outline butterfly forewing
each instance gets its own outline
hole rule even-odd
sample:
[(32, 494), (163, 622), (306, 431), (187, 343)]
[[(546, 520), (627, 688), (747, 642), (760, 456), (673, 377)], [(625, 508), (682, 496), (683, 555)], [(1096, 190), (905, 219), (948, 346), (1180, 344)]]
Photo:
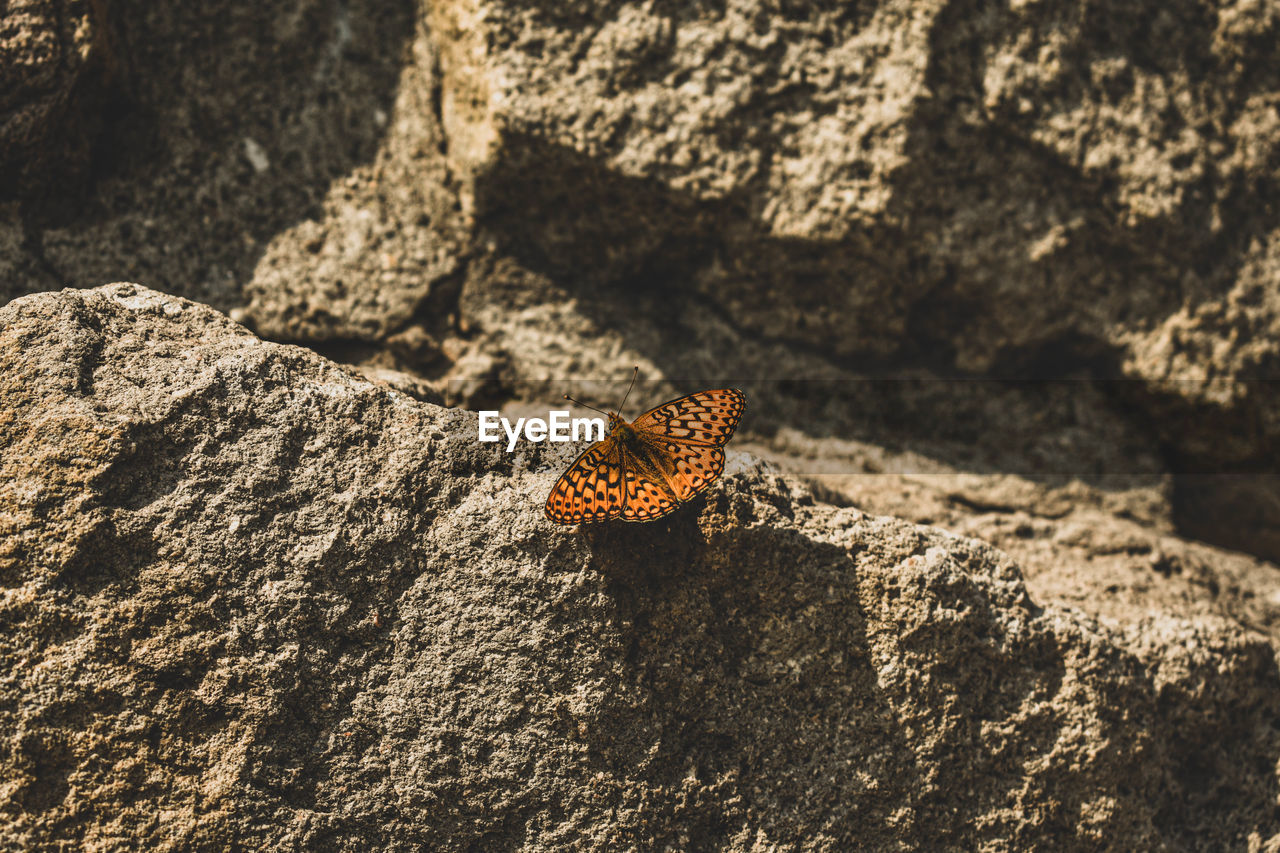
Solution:
[(663, 403), (638, 417), (632, 426), (645, 435), (722, 447), (732, 435), (745, 409), (745, 396), (737, 389), (720, 389), (701, 392)]
[(667, 486), (680, 502), (686, 501), (702, 491), (723, 473), (725, 457), (721, 448), (732, 435), (745, 409), (745, 396), (737, 389), (720, 389), (701, 392), (664, 403), (640, 416), (633, 425), (637, 432), (650, 446), (654, 455), (665, 461), (663, 474)]
[(621, 514), (624, 504), (623, 482), (624, 476), (621, 450), (613, 438), (606, 438), (584, 451), (557, 482), (549, 495), (545, 508), (548, 519), (560, 523), (573, 523), (608, 520)]

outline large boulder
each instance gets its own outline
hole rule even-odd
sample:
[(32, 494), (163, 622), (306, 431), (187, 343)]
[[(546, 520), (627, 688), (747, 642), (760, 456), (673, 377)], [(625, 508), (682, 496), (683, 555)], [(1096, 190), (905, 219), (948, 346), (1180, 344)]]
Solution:
[(1194, 3), (1133, 5), (1024, 3), (997, 10), (942, 3), (817, 4), (624, 2), (604, 5), (458, 0), (429, 7), (442, 75), (441, 116), (453, 159), (472, 179), (468, 199), (478, 217), (533, 264), (593, 282), (626, 279), (649, 287), (643, 273), (656, 267), (687, 279), (741, 323), (763, 335), (801, 339), (834, 355), (883, 356), (939, 345), (958, 368), (983, 373), (1053, 346), (1065, 356), (1110, 355), (1113, 368), (1149, 380), (1222, 378), (1241, 382), (1274, 365), (1277, 302), (1262, 284), (1274, 275), (1277, 222), (1265, 199), (1275, 192), (1277, 118), (1269, 105), (1280, 79), (1269, 56), (1280, 18), (1244, 1), (1213, 12)]
[[(440, 57), (441, 118), (465, 207), (504, 261), (471, 263), (461, 311), (491, 358), (467, 360), (459, 372), (506, 361), (508, 377), (576, 376), (575, 365), (647, 364), (654, 375), (790, 379), (827, 375), (894, 377), (924, 369), (943, 382), (949, 377), (1093, 382), (1086, 404), (1105, 396), (1104, 420), (1117, 412), (1161, 454), (1175, 482), (1172, 512), (1190, 534), (1273, 558), (1280, 556), (1280, 493), (1274, 473), (1280, 434), (1280, 303), (1275, 288), (1280, 230), (1273, 208), (1279, 161), (1274, 103), (1280, 80), (1271, 57), (1280, 17), (1249, 1), (1211, 9), (1200, 4), (1019, 3), (999, 10), (943, 3), (779, 4), (766, 2), (565, 4), (461, 0), (431, 5), (429, 20)], [(826, 396), (856, 426), (863, 415), (851, 383)], [(1047, 473), (1079, 476), (1082, 468), (1067, 464)]]
[(932, 527), (820, 503), (793, 479), (731, 448), (728, 472), (704, 497), (659, 523), (561, 528), (544, 520), (540, 506), (568, 451), (529, 444), (512, 454), (476, 441), (476, 415), (420, 402), (294, 347), (265, 343), (210, 308), (128, 284), (23, 297), (0, 309), (0, 732), (4, 846), (493, 849), (975, 847), (1139, 849), (1275, 845), (1280, 677), (1269, 639), (1217, 614), (1138, 606), (1103, 620), (1029, 593), (1018, 565), (989, 544)]

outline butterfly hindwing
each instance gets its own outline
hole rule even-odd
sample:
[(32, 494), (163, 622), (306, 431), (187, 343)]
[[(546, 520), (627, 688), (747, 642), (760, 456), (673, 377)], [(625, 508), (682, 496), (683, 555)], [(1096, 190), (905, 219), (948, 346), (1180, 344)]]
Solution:
[(655, 519), (670, 513), (679, 506), (680, 500), (663, 484), (635, 465), (629, 463), (625, 469), (625, 505), (620, 517), (626, 521), (646, 521)]
[(670, 469), (664, 472), (666, 484), (680, 502), (684, 502), (701, 492), (717, 479), (724, 470), (725, 454), (721, 448), (685, 441), (662, 439), (658, 447), (671, 461)]
[(556, 482), (546, 502), (545, 511), (549, 520), (567, 524), (605, 520), (616, 517), (622, 512), (624, 504), (622, 453), (616, 441), (606, 438), (584, 451)]
[(663, 438), (718, 447), (724, 445), (732, 435), (745, 410), (745, 396), (738, 389), (718, 389), (696, 393), (663, 403), (638, 417), (632, 426), (647, 438)]

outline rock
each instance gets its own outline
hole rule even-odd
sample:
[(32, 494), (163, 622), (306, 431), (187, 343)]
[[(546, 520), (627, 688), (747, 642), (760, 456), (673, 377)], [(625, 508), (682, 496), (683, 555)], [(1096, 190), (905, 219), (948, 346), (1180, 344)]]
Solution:
[[(814, 370), (871, 378), (1081, 380), (1164, 460), (1179, 531), (1223, 545), (1279, 559), (1280, 494), (1274, 463), (1280, 428), (1276, 220), (1275, 13), (1246, 0), (1217, 7), (1022, 3), (991, 11), (935, 2), (860, 5), (735, 3), (553, 5), (474, 0), (412, 4), (242, 4), (221, 0), (181, 10), (25, 3), (4, 34), (15, 80), (5, 116), (38, 116), (36, 139), (64, 141), (75, 156), (36, 158), (29, 144), (10, 148), (49, 193), (0, 207), (0, 297), (129, 277), (241, 315), (256, 332), (278, 341), (360, 346), (359, 361), (503, 398), (552, 377), (625, 374), (637, 362), (653, 377), (810, 377)], [(401, 335), (418, 327), (434, 340), (464, 339), (458, 359), (402, 356)], [(824, 404), (836, 421), (860, 417), (856, 393)], [(499, 388), (471, 368), (510, 362)], [(85, 182), (69, 181), (71, 162), (89, 164)]]
[[(33, 290), (98, 285), (125, 276), (228, 310), (246, 307), (254, 280), (268, 281), (279, 291), (268, 303), (276, 315), (252, 305), (250, 320), (284, 340), (360, 339), (410, 317), (452, 261), (445, 248), (453, 199), (442, 195), (443, 159), (433, 138), (432, 80), (405, 67), (415, 29), (411, 6), (358, 0), (330, 6), (305, 0), (263, 6), (218, 0), (179, 7), (148, 5), (112, 13), (117, 65), (129, 71), (113, 78), (107, 105), (75, 101), (66, 109), (102, 112), (87, 146), (92, 162), (84, 187), (69, 186), (66, 170), (49, 163), (37, 177), (51, 191), (20, 209), (0, 207), (0, 241), (9, 228), (21, 235), (17, 256), (41, 275), (7, 277), (0, 284), (0, 302)], [(392, 135), (394, 156), (379, 157), (380, 144)], [(370, 294), (366, 279), (374, 278), (383, 294)], [(93, 9), (117, 9), (109, 3), (92, 3)]]
[(297, 348), (265, 343), (211, 309), (129, 284), (24, 297), (0, 309), (0, 613), (4, 846), (189, 846), (440, 848), (838, 849), (936, 846), (1142, 849), (1275, 844), (1280, 679), (1271, 642), (1214, 614), (1135, 613), (1107, 625), (1074, 608), (1030, 596), (1017, 563), (986, 543), (930, 527), (819, 503), (795, 479), (732, 448), (726, 476), (699, 501), (657, 524), (562, 528), (544, 521), (540, 503), (569, 452), (531, 444), (510, 455), (475, 441), (475, 415), (414, 400)]
[[(1133, 375), (1161, 379), (1164, 366), (1143, 354), (1180, 321), (1180, 312), (1240, 301), (1252, 320), (1274, 331), (1275, 304), (1245, 298), (1273, 239), (1274, 221), (1260, 201), (1274, 169), (1274, 116), (1260, 105), (1280, 78), (1269, 67), (1263, 33), (1274, 33), (1278, 17), (1238, 7), (1217, 23), (1189, 8), (1060, 8), (1027, 3), (985, 16), (942, 3), (782, 8), (756, 1), (666, 7), (637, 2), (571, 12), (489, 0), (433, 4), (431, 16), (443, 72), (442, 119), (456, 164), (474, 177), (471, 204), (500, 239), (544, 268), (594, 281), (636, 278), (652, 265), (681, 275), (761, 335), (800, 338), (835, 355), (891, 355), (924, 343), (944, 343), (954, 364), (971, 372), (998, 369), (1013, 355), (1077, 341), (1077, 356), (1119, 347)], [(1203, 338), (1222, 342), (1223, 357), (1248, 359), (1223, 324)], [(1147, 61), (1148, 38), (1163, 46), (1159, 60)]]
[[(614, 334), (659, 374), (795, 377), (799, 372), (765, 369), (743, 353), (757, 343), (878, 378), (925, 368), (941, 379), (956, 375), (1022, 380), (1084, 378), (1166, 449), (1170, 473), (1212, 476), (1175, 485), (1179, 525), (1191, 535), (1277, 559), (1280, 493), (1274, 473), (1280, 419), (1274, 379), (1280, 376), (1280, 304), (1264, 283), (1276, 279), (1277, 228), (1267, 199), (1275, 192), (1275, 112), (1266, 107), (1279, 80), (1267, 57), (1279, 18), (1245, 2), (1211, 16), (1194, 8), (1022, 5), (988, 13), (941, 3), (787, 7), (755, 2), (666, 6), (643, 3), (566, 10), (489, 0), (432, 4), (432, 32), (440, 51), (442, 120), (466, 205), (498, 251), (532, 271), (526, 293), (515, 295), (511, 277), (470, 276), (473, 322), (505, 350), (509, 339), (535, 340), (550, 320), (578, 338), (521, 354), (515, 365), (528, 377), (576, 375), (544, 369), (560, 352), (591, 352), (600, 333)], [(688, 367), (706, 349), (714, 349), (715, 375)], [(1236, 513), (1243, 475), (1252, 512)]]
[[(1034, 599), (1075, 607), (1110, 626), (1120, 628), (1144, 613), (1173, 618), (1203, 615), (1233, 620), (1280, 641), (1280, 573), (1275, 564), (1249, 555), (1213, 547), (1177, 535), (1154, 486), (1135, 477), (1128, 488), (1091, 486), (1076, 480), (1057, 484), (1013, 475), (985, 476), (938, 471), (901, 473), (811, 475), (816, 494), (828, 502), (942, 527), (958, 535), (976, 538), (996, 546), (1016, 560)], [(774, 449), (753, 447), (769, 458), (778, 458)], [(784, 455), (779, 461), (798, 467)]]
[(103, 101), (115, 77), (119, 60), (113, 48), (109, 17), (110, 3), (79, 0), (19, 0), (7, 4), (0, 25), (0, 197), (36, 197), (51, 191), (62, 193), (76, 186), (88, 170), (92, 141), (102, 120)]

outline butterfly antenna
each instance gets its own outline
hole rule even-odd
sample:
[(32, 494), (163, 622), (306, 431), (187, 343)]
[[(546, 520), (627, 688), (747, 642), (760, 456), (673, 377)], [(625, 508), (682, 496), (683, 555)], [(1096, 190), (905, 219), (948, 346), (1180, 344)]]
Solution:
[(564, 398), (582, 407), (596, 411), (606, 415), (611, 414), (592, 406), (590, 406), (575, 399), (566, 394), (565, 393)]
[(631, 382), (618, 409), (618, 417), (621, 418), (623, 408), (628, 397), (635, 383), (638, 373), (638, 366), (635, 366)]

